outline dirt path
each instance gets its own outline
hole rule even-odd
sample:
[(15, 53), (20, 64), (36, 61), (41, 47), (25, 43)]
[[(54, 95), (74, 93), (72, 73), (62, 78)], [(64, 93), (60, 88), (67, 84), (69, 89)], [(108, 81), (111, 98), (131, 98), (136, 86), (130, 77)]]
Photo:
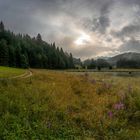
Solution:
[(31, 70), (26, 71), (24, 74), (23, 74), (16, 76), (8, 78), (9, 79), (13, 79), (22, 78), (23, 79), (31, 77), (33, 74)]

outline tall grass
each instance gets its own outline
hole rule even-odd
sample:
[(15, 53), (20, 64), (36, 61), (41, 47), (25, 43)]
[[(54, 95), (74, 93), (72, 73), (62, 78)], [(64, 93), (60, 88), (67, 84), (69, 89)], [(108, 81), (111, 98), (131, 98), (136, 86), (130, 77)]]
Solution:
[(32, 140), (30, 139), (38, 140), (86, 140), (93, 139), (102, 140), (117, 140), (140, 139), (140, 88), (139, 86), (140, 78), (129, 78), (113, 77), (108, 75), (96, 74), (86, 74), (82, 73), (78, 74), (62, 72), (42, 70), (33, 70), (33, 77), (25, 79), (16, 79), (4, 81), (5, 82), (0, 81), (0, 138), (6, 140)]

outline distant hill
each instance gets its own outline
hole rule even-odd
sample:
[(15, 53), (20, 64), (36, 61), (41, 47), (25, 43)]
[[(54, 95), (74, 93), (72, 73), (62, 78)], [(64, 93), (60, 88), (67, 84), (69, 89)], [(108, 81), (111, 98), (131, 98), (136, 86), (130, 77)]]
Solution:
[(126, 53), (125, 53), (117, 55), (113, 57), (108, 58), (108, 60), (107, 60), (110, 64), (115, 65), (116, 65), (117, 61), (124, 59), (127, 60), (140, 61), (140, 53), (130, 52)]

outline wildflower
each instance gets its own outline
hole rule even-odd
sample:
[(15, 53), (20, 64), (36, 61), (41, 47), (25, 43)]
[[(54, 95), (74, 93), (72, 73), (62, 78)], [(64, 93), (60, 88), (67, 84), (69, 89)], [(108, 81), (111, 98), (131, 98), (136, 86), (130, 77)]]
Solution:
[(124, 104), (120, 102), (121, 103), (117, 103), (114, 105), (114, 109), (119, 110), (125, 109), (124, 108)]
[(109, 118), (112, 118), (113, 117), (113, 113), (114, 112), (110, 111), (108, 113)]

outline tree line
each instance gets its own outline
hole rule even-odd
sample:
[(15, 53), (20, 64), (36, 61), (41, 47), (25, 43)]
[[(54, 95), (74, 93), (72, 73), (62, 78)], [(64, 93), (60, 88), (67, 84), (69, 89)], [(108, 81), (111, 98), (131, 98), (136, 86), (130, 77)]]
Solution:
[(88, 59), (83, 62), (83, 67), (86, 67), (88, 69), (98, 69), (99, 70), (103, 68), (107, 68), (112, 69), (112, 67), (110, 63), (109, 63), (104, 59), (98, 59), (96, 60), (92, 59)]
[(92, 59), (88, 59), (83, 62), (82, 66), (83, 68), (92, 69), (96, 69), (101, 70), (102, 68), (106, 68), (111, 69), (115, 67), (116, 68), (140, 68), (140, 60), (138, 59), (127, 59), (121, 58), (118, 60), (113, 64), (111, 64), (108, 60), (102, 59), (98, 59), (96, 60)]
[(132, 60), (125, 59), (121, 59), (117, 61), (116, 66), (119, 68), (140, 68), (140, 60), (136, 60), (132, 59)]
[(42, 40), (42, 38), (40, 34), (37, 35), (37, 37), (30, 37), (27, 33), (26, 35), (18, 34), (14, 34), (14, 33), (10, 31), (5, 29), (3, 22), (0, 22), (0, 65), (2, 66), (6, 66), (22, 68), (29, 68), (27, 67), (36, 68), (40, 68), (57, 69), (61, 69), (74, 68), (74, 66), (73, 57), (71, 53), (64, 52), (62, 48), (56, 47), (55, 43), (50, 44)]

